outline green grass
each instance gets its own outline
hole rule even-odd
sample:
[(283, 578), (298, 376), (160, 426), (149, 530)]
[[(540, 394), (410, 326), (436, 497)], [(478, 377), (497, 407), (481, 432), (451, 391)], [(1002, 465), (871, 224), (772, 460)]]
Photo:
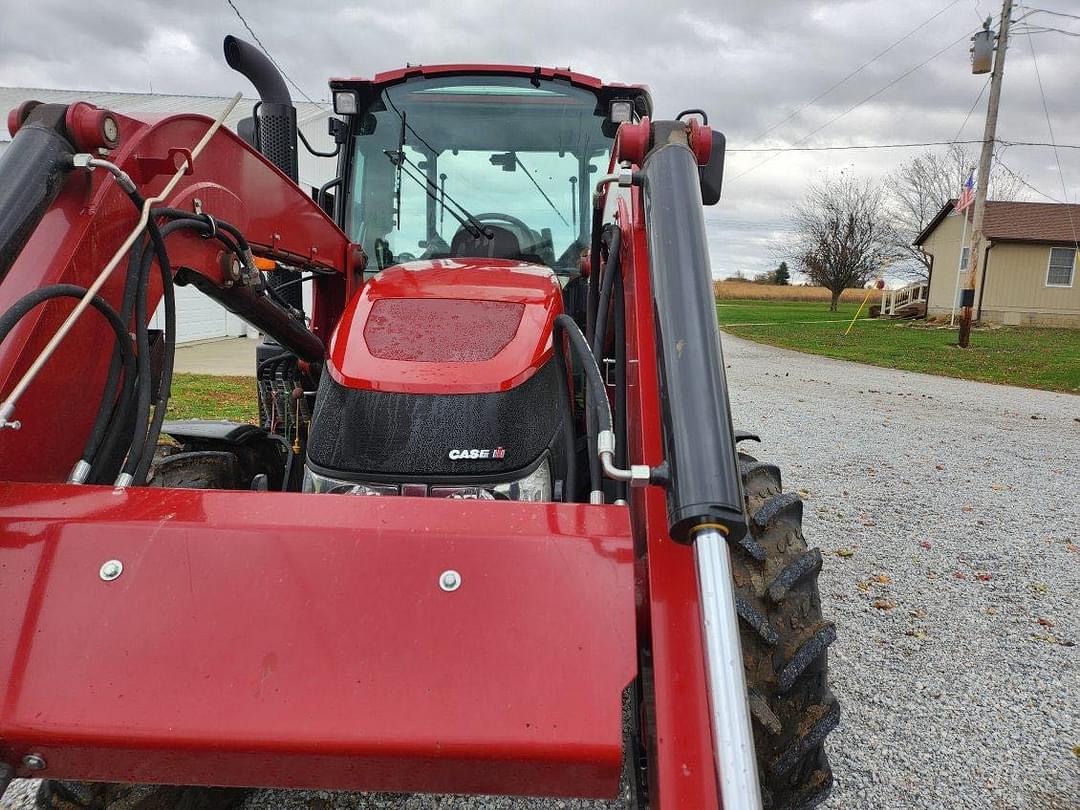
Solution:
[[(766, 300), (722, 300), (717, 303), (719, 323), (723, 327), (729, 324), (747, 324), (804, 321), (825, 321), (836, 320), (848, 322), (854, 317), (859, 308), (859, 303), (840, 303), (836, 312), (829, 312), (828, 302), (817, 302)], [(873, 297), (860, 317), (865, 317), (870, 304), (874, 302)]]
[(174, 376), (168, 411), (168, 419), (221, 419), (246, 422), (257, 422), (257, 403), (254, 377), (241, 376), (219, 376), (183, 373)]
[(840, 304), (839, 313), (829, 313), (827, 303), (742, 301), (718, 301), (718, 320), (726, 332), (755, 341), (814, 354), (917, 372), (1080, 394), (1080, 330), (1020, 327), (1008, 327), (973, 330), (968, 350), (957, 347), (957, 329), (934, 328), (922, 321), (860, 320), (846, 338), (843, 333), (848, 324), (821, 322), (853, 317), (858, 304)]

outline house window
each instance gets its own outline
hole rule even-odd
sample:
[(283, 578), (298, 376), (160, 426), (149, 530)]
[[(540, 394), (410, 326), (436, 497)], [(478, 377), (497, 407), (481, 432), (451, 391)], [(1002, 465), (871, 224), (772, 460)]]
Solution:
[(970, 248), (971, 247), (967, 246), (962, 247), (960, 263), (960, 270), (966, 270), (968, 269), (970, 254)]
[(1065, 287), (1072, 287), (1076, 256), (1076, 248), (1051, 248), (1050, 252), (1046, 282), (1046, 286)]

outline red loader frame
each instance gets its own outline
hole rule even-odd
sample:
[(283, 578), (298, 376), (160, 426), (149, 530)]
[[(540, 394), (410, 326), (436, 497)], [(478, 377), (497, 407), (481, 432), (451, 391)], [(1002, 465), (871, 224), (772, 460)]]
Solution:
[[(690, 530), (672, 529), (671, 484), (636, 487), (626, 506), (319, 497), (298, 494), (132, 488), (63, 484), (93, 419), (92, 393), (104, 385), (111, 334), (101, 318), (85, 314), (18, 405), (21, 430), (0, 430), (0, 769), (9, 776), (126, 782), (613, 797), (622, 767), (621, 695), (639, 674), (646, 684), (648, 777), (651, 807), (711, 809), (721, 805), (697, 570)], [(218, 132), (165, 205), (206, 212), (241, 228), (257, 255), (335, 270), (316, 279), (311, 336), (292, 336), (298, 352), (317, 355), (362, 280), (363, 254), (313, 201), (263, 156), (225, 130)], [(664, 348), (659, 346), (645, 158), (655, 136), (645, 125), (625, 125), (611, 167), (627, 166), (598, 192), (603, 220), (620, 228), (626, 317), (628, 462), (656, 469), (672, 459)], [(63, 170), (59, 192), (0, 254), (0, 311), (46, 283), (87, 284), (117, 249), (139, 214), (106, 171)], [(194, 114), (145, 121), (110, 113), (121, 135), (109, 158), (148, 196), (159, 190), (211, 122)], [(21, 321), (0, 347), (0, 393), (7, 395), (71, 307), (52, 302)], [(179, 232), (167, 245), (172, 266), (196, 273), (228, 303), (245, 306), (214, 241)], [(691, 167), (709, 163), (708, 132), (674, 123), (664, 131)], [(735, 459), (725, 406), (701, 430), (726, 434), (728, 465)], [(738, 518), (705, 511), (694, 522), (738, 533)], [(271, 310), (261, 311), (264, 331), (290, 336)], [(0, 201), (0, 237), (7, 217), (27, 199)], [(114, 303), (121, 295), (119, 274), (101, 290)], [(20, 130), (5, 159), (34, 142)], [(700, 217), (699, 199), (688, 198), (684, 208)], [(440, 587), (452, 569), (461, 587)]]

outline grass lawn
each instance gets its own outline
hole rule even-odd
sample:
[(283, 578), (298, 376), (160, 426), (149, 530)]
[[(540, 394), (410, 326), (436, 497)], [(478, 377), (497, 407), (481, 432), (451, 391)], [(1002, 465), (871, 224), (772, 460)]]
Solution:
[(827, 303), (768, 301), (722, 301), (718, 302), (718, 319), (724, 331), (759, 342), (820, 355), (900, 369), (976, 380), (1075, 393), (1080, 393), (1080, 330), (1018, 327), (973, 330), (969, 350), (960, 350), (956, 344), (958, 330), (929, 327), (922, 321), (860, 320), (845, 339), (843, 334), (848, 324), (826, 322), (835, 319), (851, 320), (858, 304), (841, 304), (838, 313), (829, 313)]
[(240, 376), (218, 376), (198, 374), (179, 373), (174, 376), (168, 411), (168, 419), (222, 419), (247, 422), (257, 422), (257, 406), (254, 377)]

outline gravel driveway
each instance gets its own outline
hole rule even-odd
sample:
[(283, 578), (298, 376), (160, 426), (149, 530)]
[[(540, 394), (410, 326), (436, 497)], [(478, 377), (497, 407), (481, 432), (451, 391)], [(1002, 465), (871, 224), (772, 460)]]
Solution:
[[(1056, 810), (1080, 806), (1080, 627), (1080, 397), (906, 373), (798, 354), (724, 336), (736, 425), (760, 431), (764, 441), (755, 454), (781, 465), (787, 489), (801, 490), (806, 502), (806, 535), (827, 556), (821, 583), (826, 610), (838, 625), (839, 639), (831, 649), (831, 672), (844, 716), (829, 745), (837, 783), (827, 809), (923, 808)], [(614, 808), (618, 803), (347, 795), (321, 792), (294, 794), (265, 791), (250, 798), (248, 808), (485, 808)]]

